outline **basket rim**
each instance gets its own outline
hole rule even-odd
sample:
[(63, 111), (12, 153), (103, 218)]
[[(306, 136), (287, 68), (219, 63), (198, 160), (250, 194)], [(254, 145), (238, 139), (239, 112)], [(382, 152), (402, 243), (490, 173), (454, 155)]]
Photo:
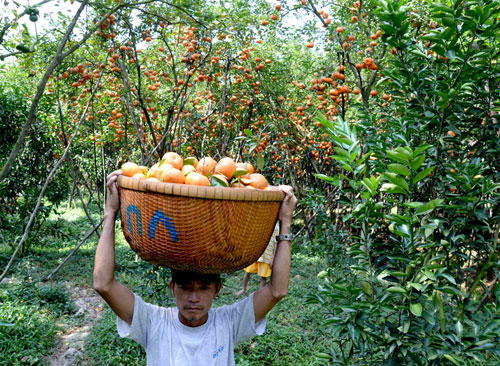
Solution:
[(161, 193), (159, 194), (182, 196), (196, 198), (222, 200), (249, 201), (283, 201), (285, 194), (279, 189), (273, 190), (267, 190), (257, 189), (253, 190), (245, 188), (238, 188), (203, 186), (149, 181), (138, 178), (134, 178), (120, 175), (117, 181), (119, 187), (139, 191)]

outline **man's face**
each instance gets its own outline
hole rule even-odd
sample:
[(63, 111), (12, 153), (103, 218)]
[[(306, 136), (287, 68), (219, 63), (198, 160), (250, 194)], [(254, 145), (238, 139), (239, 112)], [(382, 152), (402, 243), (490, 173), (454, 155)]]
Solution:
[(179, 319), (184, 325), (192, 327), (203, 325), (208, 320), (208, 312), (211, 307), (213, 301), (220, 289), (221, 285), (212, 283), (206, 283), (199, 281), (192, 281), (184, 284), (170, 283), (170, 289), (176, 301), (177, 308), (179, 309)]

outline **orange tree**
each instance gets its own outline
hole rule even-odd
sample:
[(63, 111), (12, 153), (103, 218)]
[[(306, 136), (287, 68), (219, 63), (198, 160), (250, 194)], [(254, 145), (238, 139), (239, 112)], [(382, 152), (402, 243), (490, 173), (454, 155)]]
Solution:
[[(286, 48), (281, 59), (273, 54), (278, 42), (271, 36), (279, 21), (274, 21), (274, 28), (260, 17), (248, 15), (247, 24), (241, 21), (235, 26), (225, 26), (225, 22), (233, 24), (234, 14), (241, 14), (240, 9), (229, 9), (216, 29), (201, 20), (197, 23), (187, 16), (165, 22), (161, 15), (154, 15), (151, 6), (142, 17), (141, 27), (136, 27), (117, 12), (101, 24), (100, 29), (90, 41), (88, 47), (62, 67), (53, 84), (64, 90), (63, 96), (68, 115), (74, 126), (88, 104), (83, 142), (100, 149), (107, 148), (105, 156), (113, 156), (109, 150), (115, 151), (115, 164), (118, 159), (137, 159), (146, 164), (157, 159), (167, 150), (177, 150), (185, 155), (231, 155), (240, 159), (251, 159), (277, 184), (283, 179), (297, 182), (297, 177), (306, 176), (306, 168), (290, 169), (292, 163), (298, 167), (307, 155), (315, 163), (319, 160), (317, 148), (328, 149), (330, 144), (314, 140), (316, 135), (309, 116), (295, 98), (311, 98), (297, 80), (290, 77), (292, 68), (303, 69), (306, 59), (295, 60), (298, 51)], [(270, 164), (269, 161), (283, 159), (281, 164)], [(77, 60), (84, 57), (88, 60), (84, 62)], [(156, 9), (156, 14), (165, 13)], [(252, 28), (257, 21), (257, 30)], [(98, 52), (104, 48), (106, 53)]]
[[(92, 198), (102, 193), (104, 175), (127, 159), (150, 165), (168, 150), (176, 150), (184, 155), (211, 155), (215, 157), (229, 155), (242, 160), (252, 160), (274, 183), (291, 182), (301, 188), (315, 184), (308, 163), (318, 172), (328, 166), (328, 159), (321, 161), (318, 149), (330, 150), (331, 144), (319, 140), (309, 115), (297, 98), (311, 99), (308, 89), (302, 87), (304, 76), (298, 70), (316, 70), (315, 66), (294, 42), (285, 45), (277, 36), (281, 22), (278, 9), (265, 2), (236, 5), (229, 9), (213, 5), (209, 11), (195, 1), (172, 5), (159, 1), (136, 2), (126, 1), (116, 4), (108, 2), (82, 3), (81, 10), (86, 6), (84, 18), (74, 18), (75, 27), (83, 38), (66, 33), (62, 42), (56, 32), (46, 32), (42, 49), (34, 53), (16, 55), (20, 64), (39, 86), (33, 96), (29, 117), (12, 151), (7, 165), (11, 164), (21, 146), (21, 137), (31, 129), (35, 119), (40, 121), (46, 134), (58, 136), (59, 143), (52, 146), (56, 169), (65, 158), (77, 187), (82, 186)], [(37, 40), (34, 36), (30, 45), (35, 48)], [(9, 169), (2, 169), (2, 175), (9, 174)], [(280, 55), (274, 51), (284, 47)], [(44, 108), (38, 111), (39, 102)], [(25, 42), (30, 43), (28, 34)]]

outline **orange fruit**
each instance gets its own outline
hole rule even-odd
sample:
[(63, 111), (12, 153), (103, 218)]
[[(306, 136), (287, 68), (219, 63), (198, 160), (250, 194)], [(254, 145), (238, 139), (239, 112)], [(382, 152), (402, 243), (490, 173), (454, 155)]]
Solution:
[(196, 172), (192, 172), (187, 175), (185, 179), (185, 183), (191, 185), (205, 186), (209, 186), (211, 184), (210, 183), (207, 177), (201, 174)]
[(173, 165), (163, 160), (159, 163), (158, 169), (161, 173), (160, 174), (167, 170), (171, 169), (172, 168), (176, 168)]
[(239, 181), (235, 181), (237, 182), (233, 182), (231, 185), (231, 187), (236, 188), (245, 188), (246, 186), (242, 183)]
[(262, 174), (258, 173), (253, 173), (255, 174), (251, 174), (250, 177), (251, 182), (248, 184), (254, 188), (265, 189), (269, 184), (266, 179)]
[(217, 164), (215, 168), (215, 172), (220, 173), (225, 176), (226, 179), (231, 179), (234, 174), (236, 170), (236, 165), (233, 159), (232, 159), (228, 157), (223, 157)]
[(162, 182), (173, 183), (183, 184), (185, 181), (185, 177), (183, 173), (178, 169), (174, 168), (170, 168), (162, 172), (160, 179)]
[(121, 166), (122, 174), (128, 177), (133, 177), (135, 174), (142, 173), (142, 169), (140, 166), (133, 162), (126, 162)]
[(171, 164), (173, 167), (180, 170), (182, 168), (183, 164), (183, 158), (178, 154), (174, 152), (168, 152), (164, 154), (162, 158), (162, 162), (164, 161)]
[(206, 175), (213, 172), (217, 163), (213, 158), (209, 157), (205, 157), (199, 160), (196, 168), (198, 173), (200, 173), (204, 175)]
[(194, 172), (196, 172), (196, 168), (192, 165), (184, 165), (182, 168), (182, 173), (186, 176), (191, 173)]
[(138, 173), (134, 175), (133, 178), (144, 179), (148, 178), (147, 177), (144, 173)]
[(147, 181), (160, 182), (160, 180), (154, 177), (150, 177), (145, 180)]
[(147, 178), (155, 178), (159, 179), (161, 175), (162, 172), (161, 171), (158, 163), (156, 164), (154, 164), (148, 171), (146, 175), (147, 175)]

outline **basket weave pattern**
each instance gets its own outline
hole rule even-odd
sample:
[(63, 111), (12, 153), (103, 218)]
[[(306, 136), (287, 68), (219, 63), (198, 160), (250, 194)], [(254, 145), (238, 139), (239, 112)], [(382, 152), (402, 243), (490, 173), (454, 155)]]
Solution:
[(120, 176), (118, 181), (121, 199), (121, 220), (123, 233), (130, 246), (143, 259), (151, 263), (163, 265), (179, 270), (186, 270), (204, 273), (223, 273), (241, 269), (255, 262), (264, 251), (273, 232), (283, 194), (279, 191), (252, 190), (241, 188), (204, 187), (165, 183), (147, 182), (137, 179)]

